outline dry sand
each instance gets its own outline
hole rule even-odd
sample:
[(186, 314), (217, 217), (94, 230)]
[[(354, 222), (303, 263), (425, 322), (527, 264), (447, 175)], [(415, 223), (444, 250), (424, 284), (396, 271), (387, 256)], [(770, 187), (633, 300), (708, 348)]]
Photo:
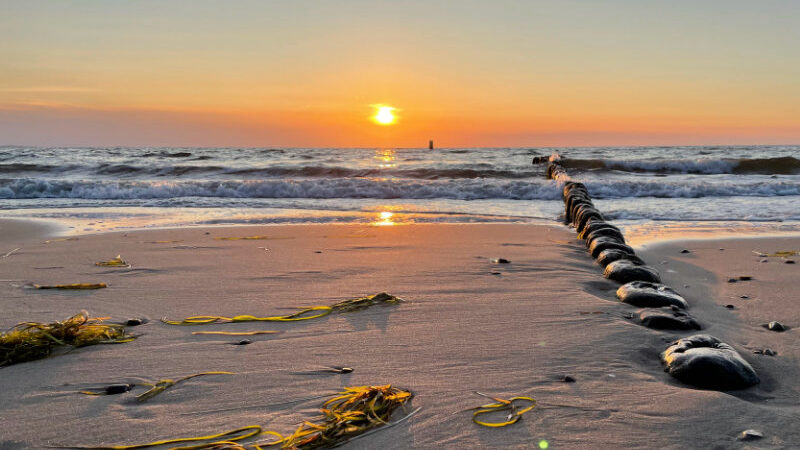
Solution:
[[(388, 383), (413, 390), (416, 415), (396, 426), (351, 442), (346, 448), (531, 448), (546, 440), (551, 448), (789, 448), (800, 444), (800, 365), (798, 296), (800, 264), (788, 265), (774, 257), (765, 263), (750, 251), (800, 250), (800, 239), (701, 241), (653, 246), (642, 254), (691, 303), (691, 311), (711, 333), (735, 346), (761, 375), (761, 385), (739, 392), (693, 390), (664, 374), (657, 354), (674, 338), (687, 335), (646, 329), (625, 317), (636, 310), (615, 300), (616, 284), (605, 280), (572, 231), (560, 226), (498, 225), (415, 225), (386, 227), (317, 225), (135, 231), (44, 242), (46, 238), (2, 233), (0, 253), (22, 248), (0, 261), (0, 327), (7, 328), (22, 320), (45, 321), (63, 319), (85, 308), (93, 315), (122, 319), (145, 316), (155, 320), (131, 330), (142, 335), (132, 343), (81, 348), (68, 354), (0, 369), (0, 449), (39, 448), (49, 445), (135, 444), (166, 438), (208, 434), (254, 424), (288, 434), (304, 420), (311, 420), (325, 397), (344, 386)], [(192, 327), (169, 326), (158, 321), (161, 316), (177, 319), (196, 314), (287, 314), (295, 307), (322, 305), (382, 291), (407, 299), (406, 303), (295, 323), (246, 323)], [(239, 375), (201, 377), (164, 392), (147, 403), (137, 404), (130, 394), (95, 397), (76, 394), (77, 390), (112, 383), (172, 378), (208, 370), (230, 370)], [(487, 402), (472, 391), (506, 397), (529, 394), (540, 403), (516, 425), (494, 429), (476, 426), (468, 409)], [(281, 334), (253, 336), (251, 346), (226, 345), (239, 337), (191, 335), (193, 330), (281, 330)], [(41, 291), (23, 287), (27, 283), (107, 282), (108, 289), (81, 292)], [(349, 375), (299, 375), (293, 372), (335, 365), (355, 368)], [(735, 436), (746, 428), (760, 429), (766, 437), (758, 442), (740, 443)], [(128, 270), (93, 266), (120, 254), (134, 266)], [(774, 334), (758, 326), (774, 319), (796, 328)], [(267, 235), (269, 240), (215, 240), (219, 237)], [(753, 350), (768, 347), (778, 352), (777, 357), (754, 355)], [(728, 284), (727, 278), (749, 274), (754, 280)], [(511, 264), (491, 264), (490, 258), (507, 258)], [(560, 381), (565, 374), (576, 378), (575, 384)]]

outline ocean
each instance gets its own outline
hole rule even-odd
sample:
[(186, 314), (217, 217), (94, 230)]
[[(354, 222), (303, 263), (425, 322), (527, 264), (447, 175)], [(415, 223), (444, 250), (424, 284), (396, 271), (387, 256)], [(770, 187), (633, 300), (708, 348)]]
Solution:
[(559, 185), (544, 176), (545, 165), (531, 165), (533, 157), (560, 153), (571, 177), (586, 184), (594, 201), (607, 219), (638, 232), (671, 229), (740, 229), (751, 233), (800, 231), (800, 146), (746, 146), (547, 148), (340, 149), (336, 148), (41, 148), (0, 146), (0, 218), (54, 219), (75, 233), (128, 230), (138, 228), (223, 225), (321, 223), (358, 223), (382, 225), (412, 223), (548, 223), (558, 221), (563, 209)]

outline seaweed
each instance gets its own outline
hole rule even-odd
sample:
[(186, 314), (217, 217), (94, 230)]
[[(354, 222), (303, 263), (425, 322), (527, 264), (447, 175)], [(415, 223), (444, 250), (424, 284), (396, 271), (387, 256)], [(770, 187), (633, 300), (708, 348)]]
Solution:
[[(188, 446), (171, 447), (175, 449), (261, 449), (265, 447), (278, 446), (283, 449), (307, 450), (336, 447), (366, 432), (389, 424), (390, 417), (395, 410), (405, 405), (414, 396), (410, 391), (386, 385), (382, 386), (364, 386), (348, 387), (325, 402), (320, 410), (322, 416), (318, 422), (304, 422), (288, 437), (274, 431), (264, 430), (260, 425), (250, 425), (213, 435), (162, 440), (143, 444), (103, 446), (60, 447), (103, 450), (107, 449), (126, 450), (153, 447), (171, 444), (210, 441)], [(261, 435), (269, 435), (275, 438), (268, 441), (259, 441), (242, 444), (237, 442)]]
[(230, 317), (208, 315), (187, 317), (181, 321), (168, 320), (165, 316), (161, 321), (171, 325), (199, 325), (221, 323), (227, 323), (257, 321), (290, 322), (314, 319), (323, 317), (333, 312), (349, 312), (363, 309), (378, 304), (389, 305), (403, 302), (403, 300), (385, 292), (381, 292), (375, 295), (345, 300), (329, 306), (316, 306), (301, 309), (297, 312), (289, 315), (265, 317), (258, 317), (250, 315), (241, 315)]
[[(535, 408), (536, 402), (532, 397), (514, 397), (508, 400), (489, 396), (476, 391), (475, 393), (493, 400), (497, 403), (482, 405), (476, 408), (472, 418), (473, 422), (479, 425), (487, 427), (504, 427), (515, 423), (520, 420), (523, 414)], [(495, 422), (488, 422), (477, 418), (481, 415), (507, 411), (509, 412), (505, 417), (503, 421)], [(529, 403), (526, 407), (520, 409), (515, 402)]]
[(58, 321), (50, 323), (28, 322), (22, 322), (0, 335), (0, 367), (13, 364), (44, 358), (51, 355), (55, 349), (62, 347), (80, 347), (99, 344), (131, 342), (136, 337), (126, 333), (123, 325), (102, 323), (105, 318), (90, 318), (85, 310), (63, 321)]
[(106, 261), (96, 262), (95, 264), (96, 266), (111, 267), (117, 267), (128, 268), (132, 266), (120, 257), (122, 256), (118, 254), (116, 257), (110, 260)]

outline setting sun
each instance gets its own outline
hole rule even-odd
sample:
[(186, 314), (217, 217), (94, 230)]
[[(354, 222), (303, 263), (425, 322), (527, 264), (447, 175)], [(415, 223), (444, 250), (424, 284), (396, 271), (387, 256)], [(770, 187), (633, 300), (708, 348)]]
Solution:
[(393, 124), (397, 120), (393, 112), (396, 108), (389, 106), (378, 105), (375, 106), (377, 110), (375, 115), (373, 116), (373, 120), (377, 123), (383, 125), (389, 125)]

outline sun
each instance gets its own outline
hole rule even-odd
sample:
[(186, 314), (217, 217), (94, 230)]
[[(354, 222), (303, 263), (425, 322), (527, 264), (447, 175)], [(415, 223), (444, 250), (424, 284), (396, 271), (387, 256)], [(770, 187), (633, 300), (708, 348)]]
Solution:
[(375, 105), (376, 111), (375, 115), (372, 118), (375, 122), (381, 125), (391, 125), (395, 123), (396, 117), (393, 112), (396, 108), (390, 106), (380, 105)]

